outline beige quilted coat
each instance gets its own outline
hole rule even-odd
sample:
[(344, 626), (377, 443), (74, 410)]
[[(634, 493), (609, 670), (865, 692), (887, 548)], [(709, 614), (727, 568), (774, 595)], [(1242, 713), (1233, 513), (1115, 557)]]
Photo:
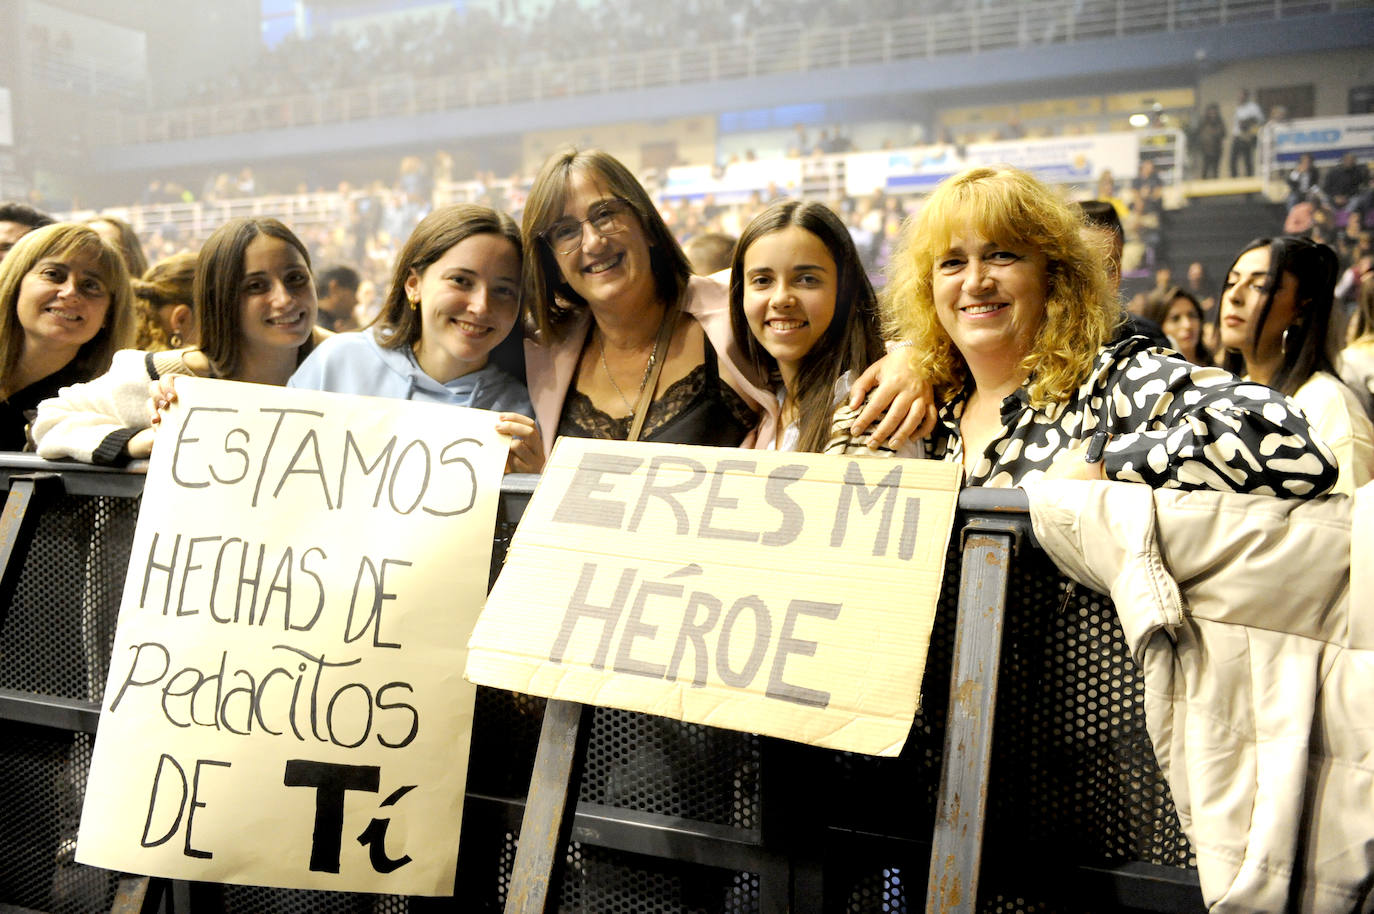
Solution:
[(1178, 492), (1122, 483), (1041, 482), (1027, 487), (1036, 538), (1068, 576), (1113, 598), (1132, 651), (1144, 674), (1147, 726), (1161, 767), (1170, 784), (1182, 824), (1197, 855), (1202, 894), (1213, 912), (1370, 911), (1374, 861), (1374, 482), (1355, 494), (1308, 501), (1206, 492)]

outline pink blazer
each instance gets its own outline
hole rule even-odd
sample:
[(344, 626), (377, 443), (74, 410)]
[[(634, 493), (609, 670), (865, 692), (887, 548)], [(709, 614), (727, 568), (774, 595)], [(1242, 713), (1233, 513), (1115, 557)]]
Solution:
[[(730, 322), (727, 287), (715, 278), (692, 276), (683, 305), (684, 313), (698, 321), (718, 357), (719, 370), (726, 383), (739, 394), (761, 415), (759, 425), (741, 445), (745, 447), (769, 447), (776, 433), (778, 413), (777, 396), (757, 379), (735, 343)], [(578, 359), (591, 328), (591, 314), (584, 310), (574, 321), (563, 340), (549, 346), (540, 345), (527, 337), (524, 341), (527, 382), (546, 456), (551, 451), (565, 400), (574, 380)]]

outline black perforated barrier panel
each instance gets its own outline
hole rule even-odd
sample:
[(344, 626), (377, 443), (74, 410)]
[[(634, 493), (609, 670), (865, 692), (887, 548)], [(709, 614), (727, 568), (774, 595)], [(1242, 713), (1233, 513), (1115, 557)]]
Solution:
[(80, 699), (98, 699), (103, 691), (136, 516), (136, 501), (127, 498), (63, 496), (42, 511), (30, 554), (25, 557), (22, 574), (0, 635), (0, 687)]
[(76, 864), (74, 860), (77, 826), (94, 737), (33, 726), (5, 724), (0, 746), (0, 847), (5, 855), (0, 868), (0, 903), (60, 914), (76, 914), (109, 909), (119, 874)]
[[(980, 908), (993, 913), (1084, 910), (1061, 879), (1045, 879), (1068, 863), (1096, 864), (1132, 860), (1191, 867), (1190, 851), (1145, 735), (1140, 682), (1109, 600), (1069, 585), (1039, 553), (1026, 548), (1012, 565)], [(764, 840), (825, 863), (823, 897), (795, 897), (795, 910), (899, 912), (923, 910), (930, 840), (941, 760), (960, 565), (957, 546), (951, 548), (924, 684), (924, 703), (900, 759), (883, 759), (821, 751), (639, 714), (597, 709), (579, 798), (584, 802), (744, 830), (751, 842), (771, 834), (765, 808), (788, 823), (784, 834)], [(97, 699), (103, 687), (137, 506), (130, 498), (62, 496), (44, 511), (0, 634), (0, 688), (78, 699)], [(118, 875), (74, 864), (72, 856), (92, 736), (0, 720), (0, 849), (0, 903), (53, 912), (108, 911)], [(761, 911), (761, 873), (612, 849), (584, 841), (571, 844), (560, 904), (564, 911), (637, 914)], [(460, 898), (441, 901), (227, 886), (204, 908), (234, 912), (405, 912), (502, 910), (518, 838), (513, 824), (488, 817), (464, 829), (466, 886)], [(469, 793), (520, 799), (527, 788), (543, 712), (542, 699), (479, 688)], [(514, 525), (503, 522), (496, 532), (495, 575)], [(767, 787), (781, 784), (782, 804), (766, 805)]]

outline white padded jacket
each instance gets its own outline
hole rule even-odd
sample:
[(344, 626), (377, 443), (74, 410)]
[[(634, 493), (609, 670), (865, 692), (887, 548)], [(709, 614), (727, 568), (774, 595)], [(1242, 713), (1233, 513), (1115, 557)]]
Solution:
[(1181, 821), (1197, 855), (1202, 894), (1213, 912), (1374, 911), (1374, 565), (1368, 549), (1374, 541), (1374, 482), (1348, 496), (1303, 501), (1202, 491), (1155, 490), (1127, 483), (1041, 482), (1027, 488), (1036, 538), (1061, 569), (1077, 582), (1112, 596), (1135, 658), (1143, 670), (1147, 726), (1160, 765), (1170, 784)]

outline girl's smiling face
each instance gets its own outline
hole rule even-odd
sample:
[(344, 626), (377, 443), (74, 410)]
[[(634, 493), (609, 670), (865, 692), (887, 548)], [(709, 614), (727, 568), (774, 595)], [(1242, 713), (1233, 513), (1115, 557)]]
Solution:
[(505, 237), (492, 233), (473, 234), (449, 248), (421, 273), (412, 272), (405, 285), (408, 298), (420, 311), (421, 335), (414, 345), (417, 360), (425, 372), (442, 384), (485, 366), (490, 352), (513, 329), (519, 310), (520, 260), (514, 245)]
[(259, 234), (244, 249), (244, 276), (240, 289), (240, 318), (245, 350), (298, 349), (310, 336), (316, 319), (317, 303), (313, 277), (302, 254), (287, 241), (268, 234)]
[(777, 362), (785, 385), (792, 391), (801, 361), (824, 336), (835, 316), (838, 279), (836, 264), (827, 247), (817, 236), (798, 226), (788, 226), (757, 238), (743, 254), (743, 310), (751, 332), (761, 345)]

